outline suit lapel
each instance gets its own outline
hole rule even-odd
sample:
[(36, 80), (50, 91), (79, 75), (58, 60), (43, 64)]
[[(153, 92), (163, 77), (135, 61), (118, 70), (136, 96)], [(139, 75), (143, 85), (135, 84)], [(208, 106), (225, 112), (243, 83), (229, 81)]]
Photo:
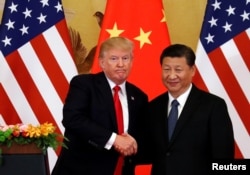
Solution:
[(106, 106), (107, 109), (110, 113), (112, 124), (117, 132), (117, 129), (118, 131), (116, 120), (115, 111), (112, 92), (108, 82), (103, 72), (98, 74), (97, 75), (97, 88), (99, 91), (101, 96), (103, 96), (104, 102), (103, 100), (103, 105)]
[(164, 149), (168, 148), (165, 146), (168, 145), (168, 128), (167, 123), (168, 117), (168, 104), (169, 98), (168, 93), (163, 93), (159, 98), (155, 104), (153, 101), (153, 107), (154, 111), (150, 111), (151, 117), (152, 117), (151, 120), (152, 127), (154, 127), (155, 133), (154, 133), (156, 138), (155, 138), (163, 148)]
[(161, 100), (161, 102), (159, 104), (159, 110), (157, 110), (161, 113), (158, 115), (163, 117), (161, 118), (160, 119), (159, 124), (162, 125), (158, 128), (163, 128), (163, 131), (160, 133), (163, 133), (161, 137), (165, 138), (161, 140), (164, 140), (165, 141), (165, 145), (168, 145), (169, 140), (168, 139), (168, 127), (167, 123), (168, 117), (168, 105), (169, 97), (168, 93), (166, 93)]
[(127, 96), (128, 108), (129, 125), (128, 132), (129, 132), (131, 127), (132, 128), (133, 128), (133, 124), (135, 123), (134, 121), (135, 117), (133, 116), (135, 112), (134, 112), (136, 109), (135, 110), (136, 106), (136, 97), (133, 90), (128, 82), (126, 82), (126, 87), (125, 85), (126, 89)]
[(172, 136), (171, 142), (170, 142), (169, 146), (171, 146), (171, 145), (178, 136), (179, 134), (182, 130), (186, 123), (192, 118), (192, 114), (196, 109), (199, 105), (200, 104), (199, 95), (199, 91), (193, 84), (193, 86), (189, 95), (182, 111), (179, 117), (178, 121), (176, 125), (176, 127)]

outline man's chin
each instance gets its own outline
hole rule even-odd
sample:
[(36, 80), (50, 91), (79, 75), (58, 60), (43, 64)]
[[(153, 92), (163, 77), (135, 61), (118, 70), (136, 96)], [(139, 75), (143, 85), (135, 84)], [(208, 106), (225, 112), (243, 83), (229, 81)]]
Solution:
[(117, 73), (118, 80), (119, 79), (126, 79), (127, 77), (127, 75), (123, 72), (119, 73)]
[(125, 76), (120, 76), (116, 79), (121, 83), (124, 83), (122, 82), (126, 81), (127, 77)]

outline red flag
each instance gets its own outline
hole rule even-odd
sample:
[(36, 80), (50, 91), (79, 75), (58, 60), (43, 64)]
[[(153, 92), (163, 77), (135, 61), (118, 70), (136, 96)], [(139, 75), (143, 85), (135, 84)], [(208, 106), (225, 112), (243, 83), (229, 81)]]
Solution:
[[(52, 1), (30, 1), (6, 0), (0, 30), (0, 124), (7, 124), (26, 123), (37, 124), (47, 122), (53, 123), (57, 128), (57, 133), (63, 133), (64, 129), (61, 122), (62, 118), (62, 108), (68, 88), (69, 82), (73, 75), (78, 74), (72, 57), (69, 37), (61, 1), (60, 0)], [(49, 150), (50, 162), (52, 166), (56, 159), (57, 155), (53, 150)]]
[(250, 107), (249, 103), (250, 99), (250, 75), (249, 71), (250, 65), (250, 51), (249, 53), (250, 45), (250, 0), (245, 0), (245, 2), (239, 3), (238, 1), (230, 0), (221, 1), (217, 0), (208, 0), (207, 6), (202, 28), (197, 50), (197, 59), (196, 64), (198, 69), (198, 73), (195, 81), (205, 89), (225, 99), (228, 106), (229, 113), (233, 124), (236, 149), (236, 158), (250, 158), (250, 119), (249, 115)]
[[(99, 43), (110, 37), (117, 36), (123, 36), (128, 38), (132, 40), (135, 44), (135, 51), (133, 67), (131, 74), (128, 80), (141, 88), (148, 94), (150, 99), (161, 93), (166, 90), (162, 83), (161, 79), (160, 64), (159, 58), (161, 53), (164, 48), (170, 44), (170, 41), (168, 33), (163, 5), (161, 0), (129, 0), (123, 1), (111, 0), (107, 0), (106, 8), (102, 25), (99, 41)], [(97, 58), (95, 58), (93, 67), (91, 72), (96, 72), (100, 70), (98, 63)]]

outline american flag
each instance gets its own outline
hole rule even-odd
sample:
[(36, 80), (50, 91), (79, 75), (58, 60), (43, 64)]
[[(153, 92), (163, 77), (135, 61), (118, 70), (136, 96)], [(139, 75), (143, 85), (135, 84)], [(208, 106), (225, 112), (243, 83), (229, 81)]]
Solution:
[[(37, 1), (27, 0), (6, 0), (0, 30), (0, 125), (7, 124), (26, 123), (37, 124), (47, 122), (53, 123), (57, 128), (57, 133), (63, 133), (64, 129), (61, 123), (62, 117), (62, 108), (70, 80), (77, 72), (72, 56), (71, 45), (61, 0), (41, 0)], [(57, 152), (48, 149), (50, 165), (53, 166), (57, 157)]]
[(236, 149), (236, 158), (250, 158), (250, 88), (250, 72), (249, 74), (250, 66), (250, 0), (208, 0), (199, 42), (197, 49), (197, 61), (196, 61), (198, 72), (196, 79), (195, 78), (196, 83), (201, 85), (205, 89), (225, 99), (228, 106), (228, 108), (233, 125)]

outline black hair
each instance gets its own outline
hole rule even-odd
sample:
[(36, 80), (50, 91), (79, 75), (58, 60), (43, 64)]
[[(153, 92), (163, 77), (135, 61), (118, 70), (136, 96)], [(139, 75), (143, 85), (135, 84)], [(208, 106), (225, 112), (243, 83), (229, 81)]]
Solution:
[(196, 57), (194, 51), (189, 47), (183, 44), (174, 44), (167, 47), (163, 50), (161, 55), (160, 58), (160, 63), (162, 66), (163, 59), (166, 57), (185, 57), (188, 65), (190, 66), (194, 66)]

